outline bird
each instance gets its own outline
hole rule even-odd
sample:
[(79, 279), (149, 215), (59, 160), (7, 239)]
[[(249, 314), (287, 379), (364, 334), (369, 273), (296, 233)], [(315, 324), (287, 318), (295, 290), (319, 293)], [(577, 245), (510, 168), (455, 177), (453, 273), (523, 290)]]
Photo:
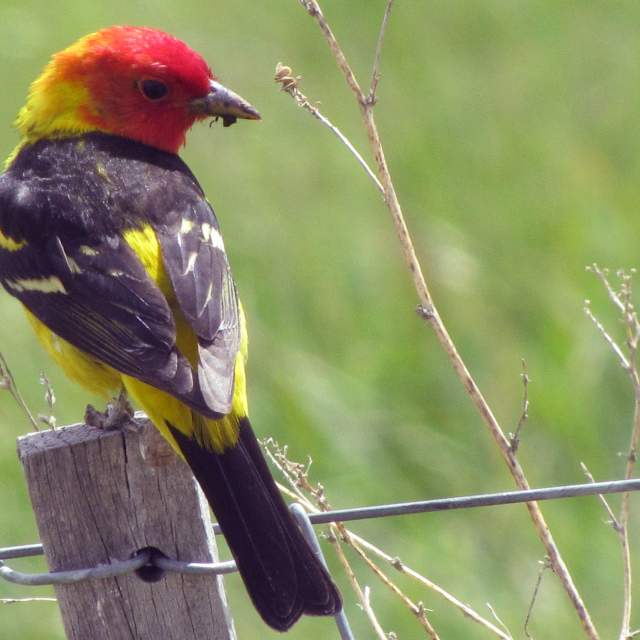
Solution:
[(260, 120), (258, 110), (219, 81), (203, 57), (178, 38), (155, 28), (117, 25), (92, 32), (53, 56), (32, 86), (15, 122), (21, 138), (0, 176), (0, 280), (5, 290), (22, 304), (36, 336), (70, 379), (105, 398), (132, 398), (191, 469), (215, 514), (254, 606), (266, 624), (279, 631), (287, 631), (302, 615), (336, 615), (342, 608), (340, 593), (293, 519), (271, 475), (248, 417), (245, 368), (248, 347), (246, 323), (216, 216), (198, 181), (178, 154), (195, 122), (214, 118), (228, 127), (239, 119)]

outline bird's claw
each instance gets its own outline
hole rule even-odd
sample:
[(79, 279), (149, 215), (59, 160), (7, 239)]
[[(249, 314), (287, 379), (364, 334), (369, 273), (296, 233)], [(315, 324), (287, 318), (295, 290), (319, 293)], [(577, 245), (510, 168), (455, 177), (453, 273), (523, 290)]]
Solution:
[(97, 410), (91, 405), (87, 405), (84, 418), (85, 424), (95, 427), (107, 430), (121, 429), (131, 423), (134, 415), (134, 411), (128, 399), (127, 392), (123, 388), (118, 397), (107, 403), (105, 411), (101, 412)]

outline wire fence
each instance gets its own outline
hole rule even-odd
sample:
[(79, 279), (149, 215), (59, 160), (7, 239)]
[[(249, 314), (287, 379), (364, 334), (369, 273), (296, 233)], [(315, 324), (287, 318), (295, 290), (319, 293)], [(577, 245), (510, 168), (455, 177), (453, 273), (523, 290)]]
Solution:
[[(633, 479), (558, 486), (534, 489), (503, 492), (390, 504), (305, 514), (311, 524), (324, 524), (423, 513), (495, 506), (536, 501), (563, 499), (576, 497), (638, 491), (640, 487), (640, 478)], [(41, 543), (0, 548), (0, 577), (13, 583), (31, 586), (44, 585), (68, 584), (91, 579), (113, 577), (135, 572), (144, 567), (154, 567), (163, 571), (197, 574), (226, 574), (236, 571), (235, 563), (231, 561), (211, 563), (183, 562), (168, 558), (157, 552), (148, 549), (138, 550), (131, 559), (83, 569), (45, 573), (26, 573), (15, 571), (5, 564), (5, 560), (42, 555), (44, 551)], [(216, 535), (221, 535), (220, 527), (215, 523), (213, 527)], [(299, 504), (293, 507), (294, 513), (304, 510)]]
[[(326, 566), (319, 542), (312, 525), (452, 510), (488, 507), (511, 504), (638, 491), (640, 487), (640, 478), (634, 479), (598, 482), (446, 498), (337, 510), (308, 514), (300, 503), (293, 503), (290, 508), (312, 548)], [(148, 548), (137, 550), (129, 559), (82, 569), (40, 573), (27, 573), (14, 570), (3, 561), (7, 560), (42, 555), (44, 551), (41, 543), (0, 548), (0, 577), (14, 584), (30, 586), (73, 584), (87, 580), (111, 578), (144, 571), (159, 572), (158, 578), (165, 572), (220, 575), (236, 572), (237, 568), (234, 561), (211, 563), (185, 562), (169, 558), (156, 549)], [(354, 640), (344, 609), (334, 617), (341, 640)], [(214, 523), (213, 528), (216, 535), (221, 535), (220, 527)]]

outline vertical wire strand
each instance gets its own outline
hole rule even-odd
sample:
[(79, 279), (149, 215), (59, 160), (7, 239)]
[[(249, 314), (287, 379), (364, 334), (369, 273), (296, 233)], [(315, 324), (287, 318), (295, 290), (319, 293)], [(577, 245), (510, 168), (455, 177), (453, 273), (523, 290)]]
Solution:
[[(308, 515), (303, 507), (298, 503), (292, 503), (289, 508), (292, 514), (297, 521), (301, 529), (303, 534), (311, 546), (314, 553), (326, 569), (329, 570), (314, 529)], [(355, 640), (348, 621), (345, 611), (343, 607), (334, 617), (337, 627), (339, 631), (341, 640)]]

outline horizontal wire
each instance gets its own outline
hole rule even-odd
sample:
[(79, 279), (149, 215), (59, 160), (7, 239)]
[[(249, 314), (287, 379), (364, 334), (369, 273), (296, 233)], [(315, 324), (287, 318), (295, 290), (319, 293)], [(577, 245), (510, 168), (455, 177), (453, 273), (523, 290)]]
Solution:
[(180, 573), (197, 574), (212, 574), (220, 575), (232, 573), (238, 570), (234, 561), (227, 561), (216, 563), (203, 563), (179, 561), (164, 557), (157, 557), (152, 560), (151, 564), (163, 570)]
[(29, 557), (41, 555), (44, 553), (42, 544), (32, 544), (28, 545), (23, 545), (0, 548), (0, 561), (3, 560), (17, 558)]
[(70, 584), (92, 579), (110, 578), (131, 573), (148, 564), (150, 559), (150, 552), (143, 552), (128, 560), (114, 562), (107, 565), (101, 565), (89, 568), (45, 573), (25, 573), (13, 570), (0, 560), (0, 577), (15, 584), (30, 586), (36, 586), (60, 584)]
[[(503, 505), (509, 504), (636, 491), (640, 490), (640, 478), (634, 479), (570, 485), (438, 499), (338, 510), (309, 514), (309, 521), (315, 524), (322, 524), (422, 513)], [(183, 562), (163, 557), (153, 557), (145, 550), (131, 559), (85, 569), (45, 573), (25, 573), (16, 571), (7, 566), (2, 560), (34, 556), (43, 554), (42, 544), (31, 544), (0, 548), (0, 577), (11, 582), (26, 585), (65, 584), (96, 578), (105, 578), (130, 573), (144, 566), (155, 566), (163, 570), (191, 574), (223, 574), (237, 571), (234, 561), (211, 563)], [(215, 533), (220, 534), (219, 525), (214, 524)]]
[(586, 496), (636, 491), (640, 490), (640, 477), (636, 479), (569, 485), (535, 489), (511, 491), (460, 497), (436, 499), (421, 501), (338, 510), (310, 514), (310, 520), (315, 524), (323, 524), (333, 522), (342, 522), (410, 514), (473, 508)]

